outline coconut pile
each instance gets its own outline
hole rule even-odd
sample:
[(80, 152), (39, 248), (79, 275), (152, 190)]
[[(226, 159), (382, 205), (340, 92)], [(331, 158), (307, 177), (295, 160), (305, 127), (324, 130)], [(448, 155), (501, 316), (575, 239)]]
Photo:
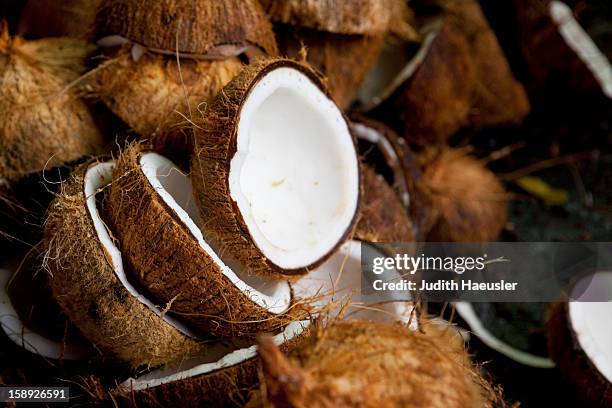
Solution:
[[(474, 133), (521, 126), (531, 111), (532, 93), (546, 93), (542, 61), (534, 56), (529, 86), (518, 80), (477, 0), (199, 0), (27, 0), (0, 22), (0, 385), (70, 385), (71, 406), (121, 406), (376, 407), (505, 407), (502, 386), (469, 356), (464, 329), (431, 315), (418, 299), (376, 302), (362, 293), (362, 251), (387, 256), (383, 243), (497, 241), (507, 227), (509, 192), (488, 164), (504, 153), (485, 155), (467, 138)], [(608, 305), (580, 308), (568, 302), (551, 308), (551, 354), (564, 374), (580, 367), (583, 400), (610, 402), (612, 356), (609, 332), (599, 333)], [(590, 94), (609, 99), (610, 83), (599, 54), (578, 52), (556, 2), (551, 2), (549, 29), (560, 33), (544, 40), (558, 45), (590, 81)], [(515, 39), (527, 50), (545, 47), (522, 34)], [(403, 278), (393, 269), (380, 277), (388, 282)], [(602, 287), (612, 290), (607, 273), (601, 273)]]

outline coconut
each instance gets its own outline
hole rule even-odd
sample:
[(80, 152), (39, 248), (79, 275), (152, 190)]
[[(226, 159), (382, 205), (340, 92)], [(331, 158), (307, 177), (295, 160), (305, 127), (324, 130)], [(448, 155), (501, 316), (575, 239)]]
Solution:
[(612, 272), (603, 270), (583, 276), (570, 291), (571, 302), (555, 304), (551, 309), (548, 342), (550, 354), (560, 371), (575, 384), (578, 392), (584, 400), (589, 402), (594, 406), (610, 406), (612, 402), (612, 334), (610, 330), (609, 318), (612, 311), (612, 303), (600, 301), (611, 298), (612, 290)]
[(279, 277), (305, 274), (328, 258), (350, 234), (356, 220), (360, 191), (360, 171), (356, 143), (343, 114), (328, 96), (320, 80), (310, 68), (300, 63), (288, 60), (260, 60), (245, 69), (219, 94), (206, 113), (203, 123), (194, 128), (196, 148), (192, 165), (192, 177), (196, 199), (206, 223), (202, 227), (204, 236), (229, 267), (254, 275)]
[(114, 162), (92, 162), (76, 169), (69, 181), (65, 183), (50, 206), (44, 232), (46, 249), (45, 266), (49, 273), (49, 282), (53, 295), (66, 315), (87, 339), (107, 355), (128, 363), (134, 367), (143, 366), (157, 366), (171, 361), (180, 360), (201, 352), (207, 346), (191, 338), (191, 331), (155, 307), (151, 301), (137, 291), (127, 280), (120, 252), (112, 240), (99, 210), (97, 201), (98, 193), (110, 183)]
[(388, 407), (491, 407), (499, 401), (499, 395), (481, 376), (476, 368), (471, 364), (463, 346), (437, 331), (422, 332), (412, 331), (401, 325), (359, 321), (337, 321), (325, 328), (313, 329), (309, 338), (285, 357), (268, 338), (263, 337), (259, 344), (259, 353), (265, 386), (262, 390), (262, 399), (271, 406), (282, 407), (320, 407), (343, 406), (378, 407), (383, 400)]
[[(612, 97), (612, 67), (606, 57), (580, 25), (569, 6), (561, 1), (541, 0), (513, 0), (516, 17), (514, 24), (518, 29), (519, 40), (523, 61), (527, 68), (529, 85), (535, 98), (541, 98), (541, 95), (549, 95), (545, 102), (571, 99), (577, 97), (602, 97), (606, 100)], [(567, 98), (568, 93), (574, 97)]]
[[(29, 351), (45, 358), (67, 360), (77, 360), (84, 359), (91, 355), (92, 351), (87, 345), (75, 336), (68, 338), (64, 336), (52, 338), (48, 337), (45, 332), (31, 326), (33, 319), (28, 315), (28, 322), (23, 320), (24, 312), (17, 311), (24, 302), (13, 294), (17, 290), (16, 279), (20, 271), (15, 274), (5, 269), (0, 269), (0, 329), (13, 343)], [(58, 318), (47, 311), (37, 309), (35, 313), (42, 313), (47, 317)], [(20, 287), (21, 293), (26, 292), (31, 288)], [(10, 297), (12, 291), (15, 301)], [(46, 325), (50, 322), (42, 322)]]
[(382, 34), (386, 31), (394, 9), (392, 5), (393, 1), (385, 0), (355, 0), (345, 1), (309, 0), (305, 1), (293, 0), (280, 1), (274, 0), (260, 0), (270, 18), (274, 21), (295, 26), (307, 27), (320, 31), (342, 34), (356, 34), (373, 36)]
[(415, 231), (411, 220), (393, 188), (386, 182), (382, 175), (378, 174), (370, 167), (364, 166), (363, 172), (364, 182), (364, 191), (360, 217), (356, 230), (355, 237), (366, 242), (381, 242), (392, 243), (413, 242), (415, 238)]
[(300, 306), (292, 302), (291, 290), (288, 282), (248, 275), (239, 269), (233, 270), (227, 266), (201, 235), (200, 227), (209, 221), (200, 217), (192, 192), (191, 180), (166, 158), (155, 153), (143, 152), (138, 144), (126, 149), (119, 158), (113, 177), (108, 199), (108, 218), (120, 245), (133, 279), (166, 306), (166, 311), (171, 312), (204, 332), (227, 338), (254, 337), (256, 333), (275, 331), (302, 314), (301, 319), (306, 317)]
[(464, 127), (478, 128), (519, 124), (529, 111), (529, 103), (522, 85), (516, 81), (501, 50), (476, 1), (463, 1), (443, 0), (438, 2), (443, 8), (443, 16), (423, 27), (422, 36), (425, 40), (421, 49), (407, 65), (387, 86), (378, 86), (382, 90), (373, 103), (365, 104), (378, 117), (384, 119), (404, 137), (411, 142), (422, 145), (447, 142), (448, 138)]
[(60, 2), (53, 0), (28, 0), (20, 18), (18, 31), (21, 36), (40, 38), (47, 37), (63, 37), (63, 36), (88, 40), (93, 31), (95, 17), (98, 6), (102, 0), (64, 0)]
[(85, 70), (84, 59), (94, 48), (81, 41), (64, 38), (29, 41), (9, 37), (6, 24), (0, 22), (0, 92), (3, 96), (0, 101), (0, 176), (10, 181), (90, 155), (102, 153), (105, 143), (87, 107), (75, 94), (73, 84)]
[(423, 177), (419, 184), (419, 189), (426, 195), (433, 212), (432, 219), (433, 223), (426, 238), (433, 241), (452, 242), (484, 242), (496, 240), (505, 225), (507, 217), (507, 204), (508, 196), (499, 180), (478, 160), (468, 155), (464, 149), (426, 149), (420, 156), (423, 166)]
[(4, 331), (11, 340), (29, 351), (47, 358), (73, 360), (84, 359), (88, 356), (93, 355), (93, 349), (87, 341), (82, 338), (68, 320), (52, 297), (46, 280), (47, 276), (41, 268), (41, 255), (37, 246), (28, 252), (12, 275), (8, 274), (1, 278), (5, 282), (0, 282), (0, 287), (2, 291), (2, 306), (5, 310), (0, 317)]
[[(263, 54), (276, 55), (277, 50), (270, 24), (257, 0), (226, 0), (222, 3), (214, 0), (200, 1), (196, 3), (186, 0), (104, 0), (97, 16), (97, 30), (96, 37), (100, 39), (109, 36), (118, 36), (151, 49), (183, 54), (206, 55), (213, 53), (224, 55), (231, 51), (236, 55), (246, 52), (251, 55)], [(223, 24), (211, 24), (211, 22), (223, 22)], [(236, 52), (243, 49), (248, 50)]]
[(97, 96), (119, 117), (139, 134), (148, 137), (152, 136), (160, 151), (171, 151), (180, 156), (183, 152), (192, 152), (193, 144), (190, 135), (183, 134), (182, 130), (193, 116), (198, 116), (207, 108), (202, 102), (210, 99), (242, 69), (242, 62), (236, 57), (218, 61), (203, 61), (191, 59), (176, 59), (153, 53), (145, 53), (136, 62), (133, 57), (131, 44), (111, 50), (107, 53), (108, 60), (102, 63), (95, 72), (90, 83), (91, 91)]
[(350, 35), (316, 31), (308, 28), (287, 26), (279, 24), (275, 28), (281, 54), (294, 59), (299, 59), (305, 54), (306, 61), (314, 66), (325, 76), (330, 93), (339, 106), (343, 108), (348, 108), (354, 99), (358, 90), (375, 62), (382, 48), (384, 41), (384, 36)]

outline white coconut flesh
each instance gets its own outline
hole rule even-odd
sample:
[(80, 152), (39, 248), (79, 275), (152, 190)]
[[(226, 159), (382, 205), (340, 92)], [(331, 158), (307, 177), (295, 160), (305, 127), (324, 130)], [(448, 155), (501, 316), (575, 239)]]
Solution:
[(166, 314), (162, 314), (161, 309), (155, 305), (152, 301), (138, 291), (128, 280), (125, 271), (121, 253), (119, 249), (114, 243), (111, 237), (104, 221), (101, 217), (98, 207), (97, 193), (110, 184), (112, 180), (112, 173), (115, 166), (115, 162), (105, 162), (90, 166), (86, 172), (84, 179), (84, 193), (86, 197), (87, 210), (93, 223), (100, 245), (104, 248), (104, 252), (110, 265), (121, 283), (131, 295), (157, 315), (163, 317), (164, 321), (171, 325), (182, 333), (190, 337), (195, 337), (194, 333), (186, 326), (172, 317)]
[(608, 98), (612, 98), (612, 66), (604, 54), (599, 49), (593, 41), (576, 20), (570, 7), (561, 1), (551, 1), (549, 7), (550, 17), (558, 27), (559, 32), (567, 44), (587, 66), (601, 86), (603, 92)]
[(534, 355), (518, 349), (501, 340), (492, 334), (484, 325), (474, 310), (471, 304), (466, 302), (458, 302), (453, 304), (457, 312), (466, 322), (474, 335), (478, 337), (484, 344), (517, 362), (529, 366), (537, 368), (553, 368), (555, 365), (551, 359), (544, 357)]
[[(581, 280), (577, 286), (581, 290), (579, 295), (574, 301), (569, 303), (569, 319), (573, 330), (580, 346), (592, 363), (608, 381), (612, 383), (612, 326), (610, 318), (612, 314), (612, 271), (600, 271)], [(591, 300), (611, 299), (607, 302), (593, 301)]]
[(290, 270), (307, 267), (317, 262), (335, 248), (346, 234), (356, 213), (359, 193), (359, 166), (357, 152), (347, 123), (338, 107), (305, 75), (293, 68), (283, 67), (267, 73), (254, 85), (241, 108), (237, 130), (237, 150), (231, 161), (229, 177), (230, 195), (235, 202), (254, 242), (266, 258), (279, 267)]
[[(182, 361), (175, 366), (171, 365), (151, 372), (136, 378), (130, 378), (123, 382), (120, 387), (126, 390), (133, 390), (135, 391), (154, 387), (173, 382), (209, 374), (238, 365), (256, 357), (258, 347), (254, 345), (232, 351), (220, 345), (212, 347), (210, 352), (205, 355), (200, 357)], [(273, 337), (275, 344), (280, 345), (300, 335), (310, 325), (310, 321), (296, 321), (291, 323), (280, 333)]]
[(89, 355), (89, 349), (75, 344), (66, 344), (50, 339), (35, 332), (24, 325), (15, 309), (7, 292), (7, 285), (12, 274), (9, 270), (4, 269), (0, 269), (0, 327), (9, 339), (17, 345), (31, 352), (46, 358), (54, 359), (77, 360), (86, 359)]
[[(344, 318), (350, 320), (366, 320), (382, 322), (401, 322), (405, 324), (410, 323), (410, 328), (417, 329), (418, 325), (413, 303), (405, 301), (381, 301), (372, 296), (361, 295), (362, 281), (361, 246), (367, 244), (356, 241), (348, 241), (340, 247), (336, 253), (319, 267), (312, 271), (292, 285), (296, 296), (309, 300), (309, 305), (313, 307), (315, 315), (321, 312), (328, 312), (331, 317), (337, 316), (341, 308), (344, 308)], [(387, 282), (399, 281), (401, 277), (397, 271), (391, 270), (375, 277)], [(331, 301), (335, 305), (334, 309), (327, 310)]]
[(249, 299), (261, 307), (274, 314), (281, 314), (289, 309), (291, 302), (291, 290), (288, 282), (268, 279), (255, 276), (250, 276), (240, 271), (234, 271), (225, 264), (205, 240), (198, 225), (201, 225), (202, 221), (198, 208), (195, 203), (190, 177), (182, 172), (176, 165), (166, 158), (156, 153), (146, 153), (141, 156), (140, 163), (142, 171), (151, 185), (166, 204), (171, 208), (197, 241), (204, 254), (212, 259), (226, 277)]

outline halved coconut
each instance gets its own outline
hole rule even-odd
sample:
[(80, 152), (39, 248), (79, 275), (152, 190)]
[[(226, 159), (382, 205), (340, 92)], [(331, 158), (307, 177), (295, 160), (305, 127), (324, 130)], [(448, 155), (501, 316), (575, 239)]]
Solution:
[(98, 193), (108, 186), (115, 166), (113, 162), (93, 163), (77, 167), (69, 181), (65, 183), (50, 207), (45, 225), (46, 264), (49, 274), (49, 282), (53, 295), (64, 312), (86, 338), (104, 352), (136, 367), (141, 366), (155, 366), (189, 357), (206, 349), (206, 345), (190, 338), (191, 332), (173, 319), (167, 316), (130, 284), (126, 278), (121, 253), (112, 240), (98, 207)]
[(577, 387), (578, 392), (595, 406), (612, 406), (612, 332), (610, 322), (612, 311), (612, 271), (603, 270), (581, 277), (568, 295), (572, 301), (554, 305), (551, 311), (548, 342), (550, 354), (559, 368)]
[(61, 1), (51, 0), (28, 0), (19, 20), (18, 33), (23, 36), (39, 38), (50, 37), (63, 37), (63, 36), (88, 40), (93, 33), (94, 23), (97, 8), (102, 0), (65, 0)]
[(259, 348), (264, 384), (262, 388), (262, 406), (291, 407), (320, 407), (343, 406), (378, 407), (382, 401), (389, 407), (423, 406), (430, 407), (493, 407), (502, 401), (500, 395), (480, 374), (478, 368), (472, 364), (462, 344), (437, 330), (413, 331), (401, 325), (361, 321), (336, 321), (327, 327), (313, 328), (309, 337), (285, 357), (268, 338), (261, 338)]
[(6, 269), (0, 269), (0, 328), (12, 342), (25, 349), (46, 358), (68, 360), (79, 360), (84, 359), (91, 355), (92, 350), (85, 345), (77, 342), (66, 342), (65, 339), (52, 339), (25, 325), (9, 295), (8, 286), (13, 273)]
[(108, 37), (107, 42), (114, 39), (132, 42), (154, 51), (166, 52), (172, 55), (178, 52), (182, 55), (205, 56), (215, 54), (222, 57), (236, 56), (245, 52), (252, 56), (260, 54), (277, 55), (277, 50), (271, 26), (257, 0), (206, 0), (195, 2), (188, 0), (104, 0), (96, 18), (97, 31), (95, 36), (98, 40)]
[(547, 369), (554, 367), (554, 362), (549, 358), (522, 350), (510, 344), (497, 336), (487, 328), (470, 303), (464, 302), (456, 302), (454, 306), (458, 315), (463, 319), (473, 334), (481, 340), (485, 345), (511, 359), (523, 365), (536, 368)]
[[(362, 246), (369, 246), (369, 250), (384, 255), (369, 243), (351, 240), (342, 245), (334, 255), (324, 263), (304, 277), (292, 284), (293, 292), (310, 305), (314, 316), (322, 315), (328, 318), (334, 318), (338, 316), (350, 320), (354, 319), (384, 322), (399, 322), (409, 325), (415, 331), (418, 327), (418, 315), (415, 305), (411, 302), (400, 298), (383, 301), (362, 293), (362, 280), (369, 278), (363, 274), (361, 260)], [(400, 280), (401, 276), (398, 271), (392, 270), (380, 275), (378, 279), (388, 282)]]
[(5, 23), (0, 23), (0, 114), (0, 177), (12, 181), (47, 168), (52, 168), (90, 155), (103, 153), (106, 141), (96, 126), (88, 108), (77, 96), (74, 83), (85, 70), (84, 59), (94, 48), (82, 41), (64, 38), (29, 41), (10, 37)]
[[(486, 242), (496, 240), (503, 229), (507, 218), (507, 205), (508, 195), (498, 178), (479, 161), (462, 149), (440, 148), (442, 149), (426, 149), (420, 156), (423, 168), (423, 176), (418, 187), (423, 193), (432, 212), (432, 224), (427, 235), (428, 240), (446, 242)], [(417, 206), (424, 205), (416, 202)]]
[[(442, 6), (443, 13), (435, 19), (427, 19), (422, 31), (423, 45), (403, 69), (398, 70), (393, 63), (382, 61), (376, 73), (397, 72), (396, 77), (369, 80), (370, 91), (364, 94), (375, 95), (373, 100), (365, 100), (364, 109), (371, 109), (374, 115), (386, 121), (410, 142), (423, 145), (445, 142), (462, 127), (482, 128), (520, 123), (529, 111), (529, 102), (522, 86), (514, 77), (494, 35), (487, 23), (477, 2), (472, 0), (466, 1), (443, 0), (434, 2)], [(387, 58), (394, 53), (382, 53), (383, 57)]]
[[(165, 367), (134, 378), (129, 378), (108, 391), (98, 383), (98, 395), (104, 399), (110, 399), (121, 405), (132, 405), (135, 400), (138, 406), (174, 406), (178, 404), (182, 407), (194, 407), (241, 406), (245, 401), (250, 390), (255, 387), (258, 381), (257, 347), (253, 345), (232, 351), (220, 347), (211, 349), (211, 351), (198, 357)], [(290, 351), (305, 337), (310, 325), (310, 321), (297, 321), (291, 323), (280, 333), (273, 337), (274, 343), (285, 351)]]
[(533, 1), (515, 0), (516, 20), (514, 24), (518, 27), (520, 45), (524, 61), (527, 67), (531, 86), (535, 97), (544, 92), (550, 93), (553, 99), (568, 92), (581, 96), (598, 95), (607, 99), (612, 98), (612, 66), (606, 57), (580, 25), (569, 6), (562, 1), (540, 0)]
[(210, 221), (201, 217), (194, 200), (190, 178), (179, 170), (177, 166), (161, 155), (142, 151), (138, 144), (126, 149), (119, 158), (108, 195), (108, 213), (113, 232), (118, 239), (126, 262), (130, 266), (131, 278), (163, 304), (166, 311), (171, 312), (204, 332), (227, 338), (251, 337), (260, 332), (269, 332), (279, 329), (302, 313), (302, 318), (306, 317), (300, 305), (294, 304), (288, 282), (272, 280), (268, 278), (250, 275), (241, 269), (232, 269), (225, 264), (218, 253), (213, 250), (204, 238), (199, 228)]
[(356, 220), (360, 191), (360, 171), (356, 144), (343, 114), (328, 96), (318, 77), (308, 66), (288, 60), (261, 60), (244, 69), (218, 96), (208, 109), (202, 124), (194, 128), (196, 145), (192, 174), (196, 199), (205, 221), (202, 228), (205, 237), (232, 269), (255, 275), (281, 276), (302, 275), (323, 262), (349, 235)]
[(375, 242), (398, 243), (413, 242), (415, 238), (415, 231), (411, 220), (393, 188), (389, 185), (381, 175), (368, 166), (363, 167), (364, 188), (363, 199), (360, 214), (360, 219), (356, 227), (355, 238), (368, 242)]

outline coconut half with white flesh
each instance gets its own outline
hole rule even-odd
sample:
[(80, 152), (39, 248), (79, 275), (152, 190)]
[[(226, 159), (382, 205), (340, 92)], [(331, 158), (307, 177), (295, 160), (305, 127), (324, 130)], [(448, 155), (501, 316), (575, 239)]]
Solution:
[[(233, 350), (219, 346), (211, 347), (210, 351), (200, 356), (158, 369), (137, 377), (128, 378), (109, 391), (111, 398), (122, 406), (126, 404), (130, 407), (136, 400), (139, 406), (175, 406), (179, 400), (182, 407), (223, 406), (240, 406), (245, 402), (249, 392), (258, 382), (257, 346), (253, 345)], [(274, 343), (282, 350), (287, 352), (294, 348), (308, 333), (310, 321), (294, 321), (273, 337)]]
[(261, 60), (247, 67), (225, 87), (208, 109), (202, 123), (194, 127), (196, 148), (192, 165), (192, 177), (196, 199), (205, 221), (202, 227), (205, 238), (230, 267), (252, 275), (281, 277), (303, 275), (323, 262), (348, 238), (355, 224), (360, 196), (360, 169), (356, 144), (345, 117), (327, 94), (318, 76), (307, 66), (291, 60)]
[(168, 312), (204, 332), (225, 338), (254, 337), (257, 333), (276, 331), (292, 321), (307, 318), (304, 308), (293, 301), (289, 282), (248, 274), (243, 270), (230, 268), (202, 235), (200, 228), (210, 221), (201, 216), (195, 203), (190, 177), (163, 156), (142, 150), (139, 144), (127, 148), (119, 157), (108, 196), (108, 217), (112, 231), (118, 240), (132, 279), (154, 297)]
[(550, 355), (564, 375), (576, 385), (577, 390), (583, 398), (595, 406), (612, 406), (612, 331), (609, 318), (612, 313), (612, 271), (603, 270), (581, 277), (570, 292), (571, 302), (557, 304), (552, 307), (549, 321), (548, 342)]
[(88, 358), (91, 354), (92, 350), (85, 345), (76, 343), (72, 343), (50, 338), (26, 326), (20, 316), (8, 292), (8, 286), (13, 272), (6, 269), (0, 269), (0, 328), (9, 339), (17, 345), (35, 354), (37, 354), (45, 358), (67, 360), (80, 360)]
[(194, 340), (190, 330), (172, 318), (166, 315), (127, 281), (121, 253), (108, 232), (100, 206), (99, 195), (111, 182), (114, 162), (94, 162), (78, 167), (50, 205), (44, 228), (44, 234), (46, 250), (44, 267), (49, 271), (49, 282), (53, 295), (65, 314), (84, 336), (104, 353), (134, 366), (155, 366), (187, 358), (206, 349), (206, 345)]

